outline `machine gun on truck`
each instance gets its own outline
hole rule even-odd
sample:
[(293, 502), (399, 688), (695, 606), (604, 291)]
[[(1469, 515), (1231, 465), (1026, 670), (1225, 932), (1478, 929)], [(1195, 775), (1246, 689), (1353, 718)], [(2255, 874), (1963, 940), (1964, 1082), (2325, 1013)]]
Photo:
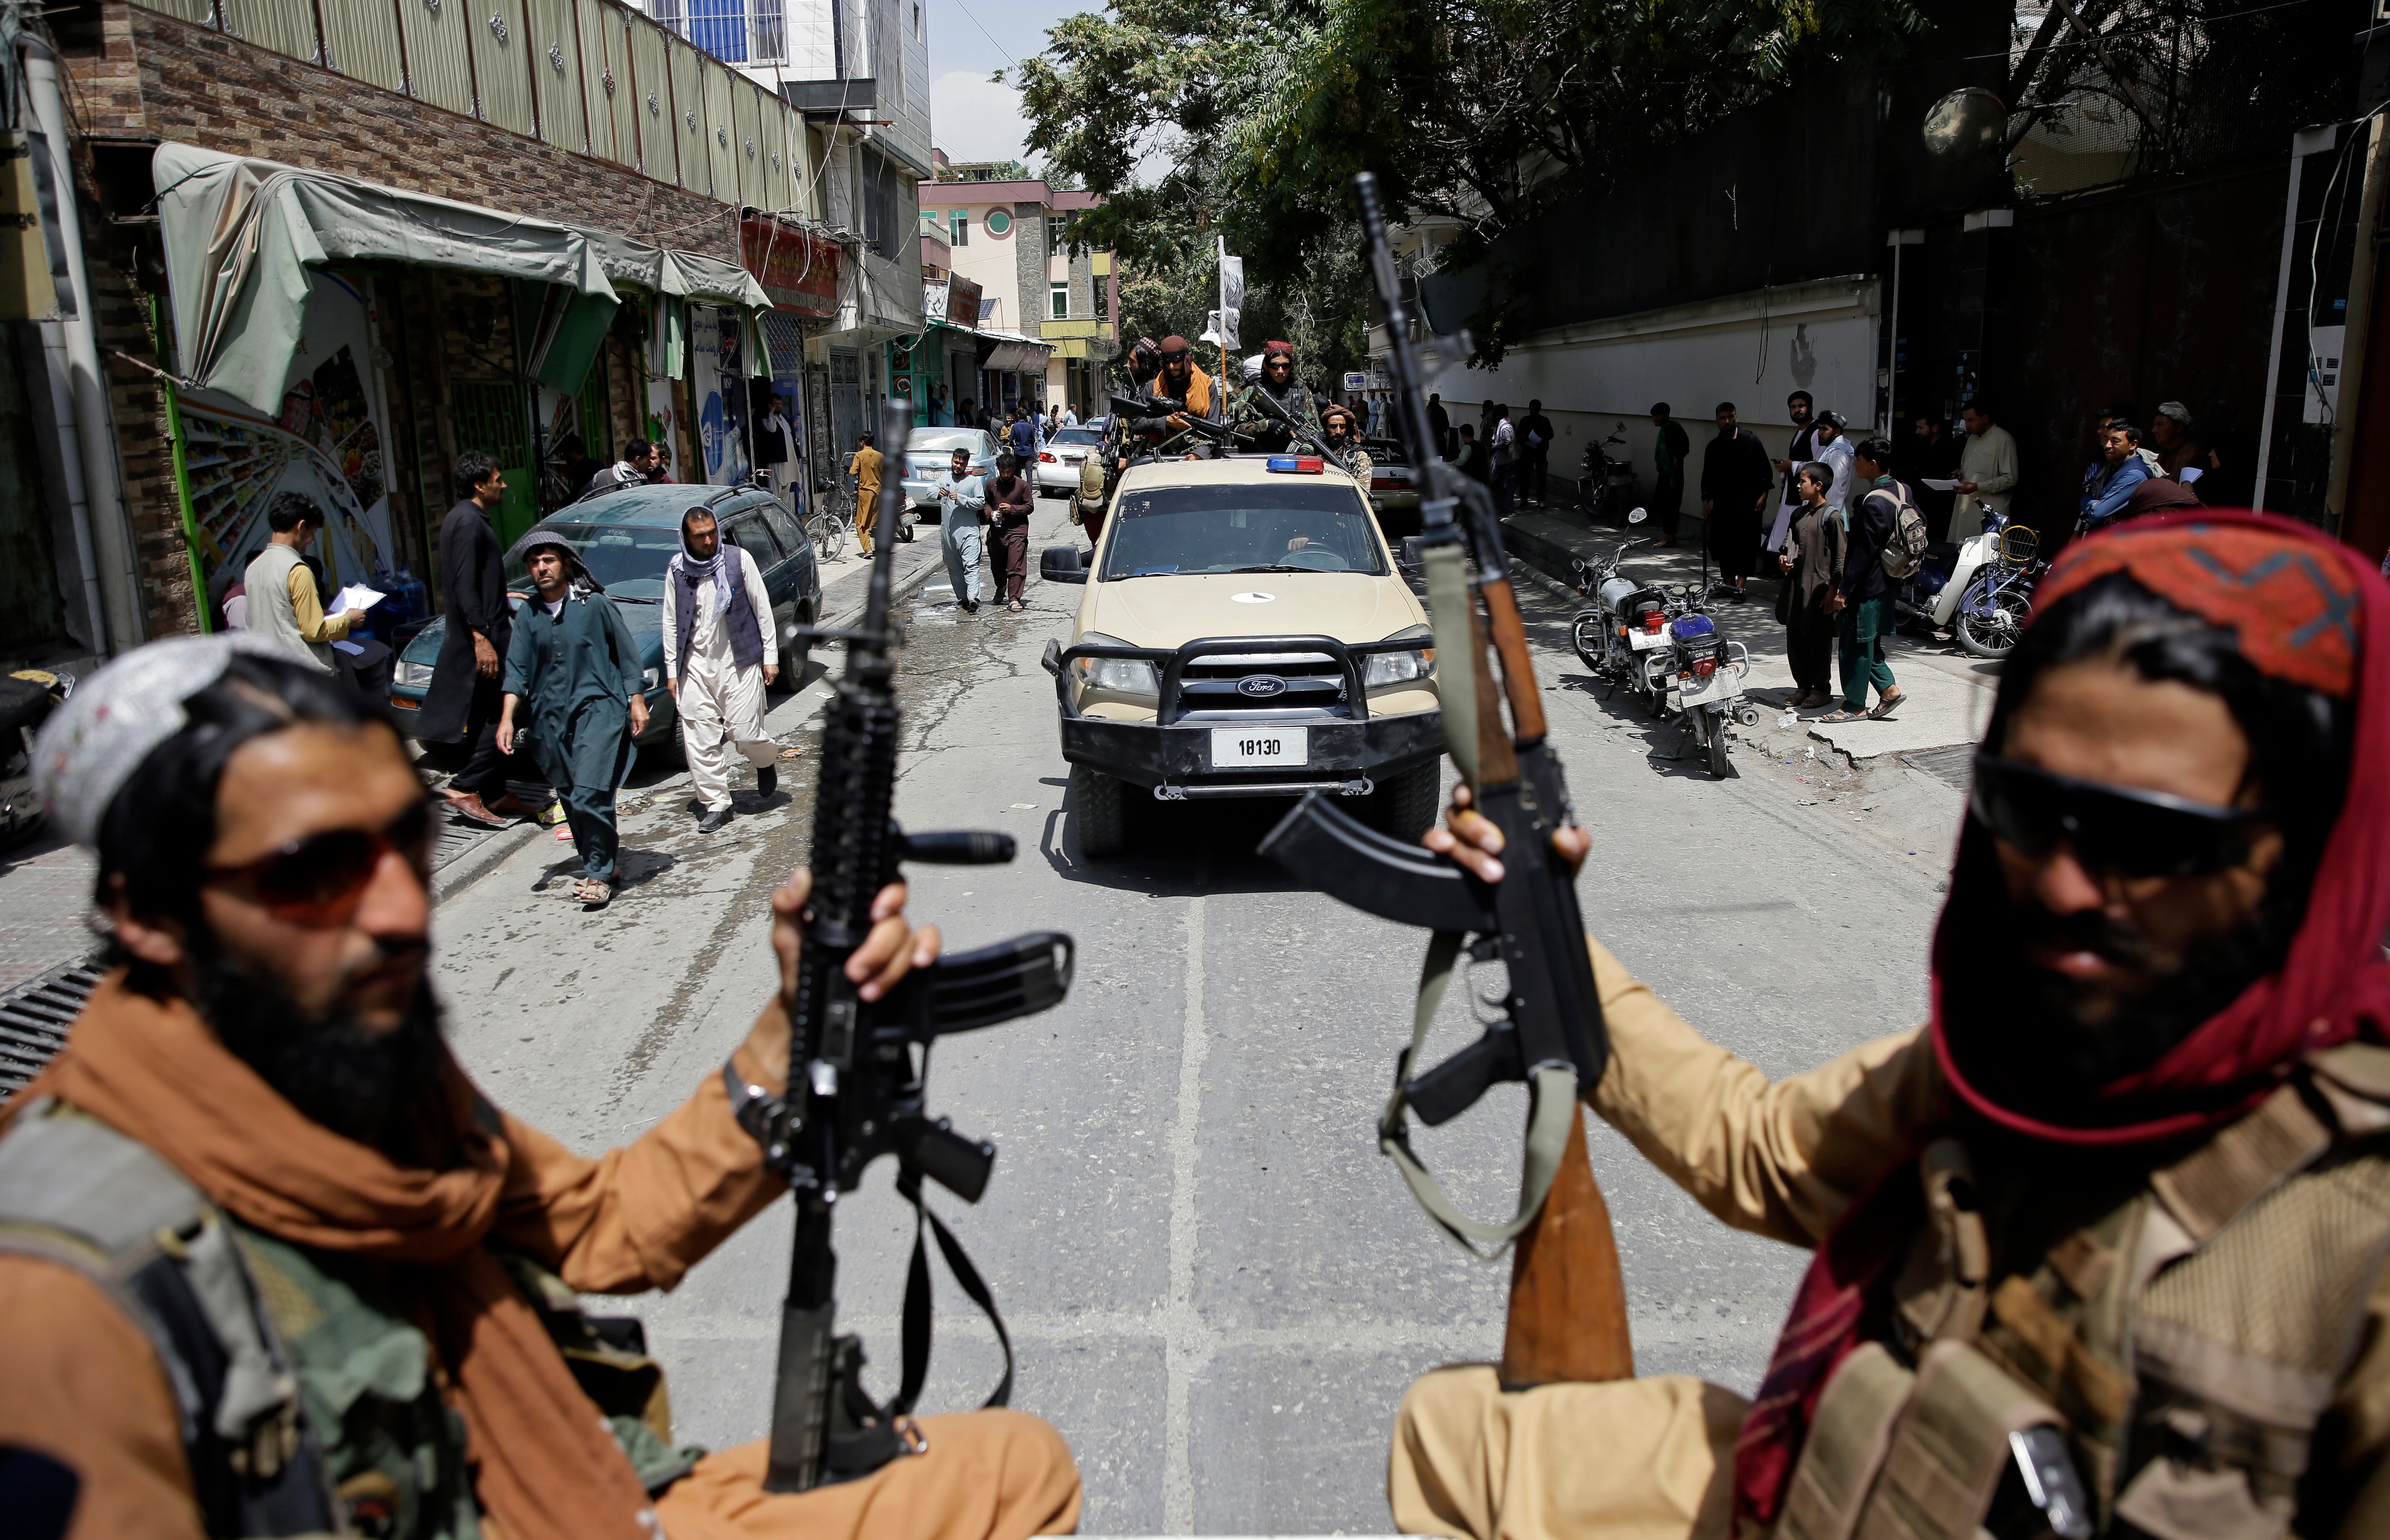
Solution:
[[(1503, 831), (1505, 878), (1490, 887), (1450, 860), (1370, 830), (1316, 794), (1304, 797), (1260, 847), (1319, 890), (1380, 917), (1432, 930), (1409, 1046), (1398, 1058), (1394, 1090), (1380, 1121), (1380, 1142), (1432, 1218), (1465, 1249), (1515, 1250), (1501, 1378), (1507, 1385), (1625, 1379), (1633, 1373), (1624, 1286), (1605, 1204), (1592, 1177), (1577, 1101), (1599, 1083), (1610, 1051), (1571, 872), (1550, 846), (1553, 831), (1574, 821), (1562, 767), (1546, 738), (1545, 718), (1489, 489), (1425, 456), (1420, 547), (1435, 637), (1445, 739), (1480, 813)], [(1433, 1126), (1458, 1115), (1496, 1083), (1528, 1081), (1532, 1097), (1519, 1211), (1507, 1223), (1484, 1224), (1461, 1214), (1409, 1148), (1408, 1112)], [(1374, 176), (1364, 172), (1354, 182), (1372, 274), (1386, 313), (1391, 367), (1409, 443), (1430, 444), (1423, 372), (1390, 249)], [(1471, 962), (1501, 961), (1509, 975), (1499, 1016), (1475, 1044), (1429, 1070), (1418, 1060), (1454, 966), (1465, 951)], [(1489, 641), (1501, 671), (1499, 691), (1488, 657)]]
[[(790, 1493), (863, 1475), (922, 1445), (909, 1416), (926, 1378), (930, 1306), (922, 1225), (926, 1220), (958, 1282), (989, 1316), (1006, 1354), (1006, 1373), (985, 1405), (1005, 1405), (1013, 1377), (1010, 1343), (988, 1292), (950, 1231), (922, 1205), (922, 1176), (975, 1203), (990, 1177), (995, 1147), (962, 1136), (925, 1111), (925, 1071), (933, 1040), (1045, 1010), (1063, 999), (1073, 975), (1073, 942), (1061, 932), (1040, 931), (940, 960), (876, 1001), (861, 1000), (843, 968), (871, 930), (871, 904), (906, 860), (947, 864), (1009, 863), (1016, 850), (1010, 835), (975, 831), (906, 835), (892, 817), (900, 716), (894, 683), (892, 542), (875, 551), (866, 614), (857, 631), (811, 631), (812, 640), (844, 642), (848, 664), (824, 724), (811, 859), (814, 879), (794, 986), (783, 998), (792, 1029), (785, 1092), (776, 1096), (724, 1069), (739, 1120), (765, 1147), (766, 1163), (791, 1186), (797, 1207), (796, 1233), (779, 1346), (765, 1488)], [(916, 1246), (905, 1302), (906, 1330), (900, 1391), (884, 1405), (865, 1393), (859, 1339), (834, 1334), (832, 1216), (839, 1194), (855, 1190), (867, 1167), (884, 1154), (898, 1159), (897, 1188), (917, 1209)], [(894, 520), (905, 494), (893, 475), (881, 488), (880, 517)], [(886, 442), (902, 443), (910, 422), (902, 408), (885, 417)]]

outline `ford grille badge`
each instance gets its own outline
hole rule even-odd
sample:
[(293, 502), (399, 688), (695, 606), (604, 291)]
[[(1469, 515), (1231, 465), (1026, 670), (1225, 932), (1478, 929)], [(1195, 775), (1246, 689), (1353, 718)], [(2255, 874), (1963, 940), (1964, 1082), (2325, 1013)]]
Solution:
[(1265, 674), (1253, 674), (1240, 679), (1237, 686), (1238, 693), (1251, 699), (1271, 699), (1284, 694), (1288, 687), (1286, 681), (1279, 676)]

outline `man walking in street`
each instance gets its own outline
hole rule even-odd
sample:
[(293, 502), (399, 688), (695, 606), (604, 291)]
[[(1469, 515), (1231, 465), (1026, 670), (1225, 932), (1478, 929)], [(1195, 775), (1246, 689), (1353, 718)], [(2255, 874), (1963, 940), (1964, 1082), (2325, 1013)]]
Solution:
[(953, 451), (949, 468), (932, 485), (941, 516), (941, 541), (944, 558), (957, 603), (967, 613), (976, 614), (984, 593), (980, 570), (986, 501), (983, 479), (970, 473), (969, 451), (959, 446)]
[(1024, 406), (1017, 411), (1009, 430), (1009, 444), (1016, 458), (1024, 464), (1034, 465), (1037, 447), (1037, 416), (1033, 406)]
[(1764, 545), (1770, 552), (1781, 552), (1795, 511), (1804, 504), (1793, 481), (1798, 470), (1817, 458), (1813, 396), (1805, 390), (1795, 390), (1787, 398), (1787, 414), (1794, 430), (1787, 456), (1773, 461), (1781, 491), (1773, 522)]
[[(1904, 698), (1886, 660), (1886, 641), (1897, 630), (1896, 591), (1882, 564), (1882, 554), (1892, 539), (1901, 506), (1913, 503), (1906, 487), (1895, 482), (1891, 473), (1894, 452), (1888, 440), (1874, 436), (1856, 445), (1853, 454), (1854, 480), (1865, 489), (1850, 515), (1844, 564), (1825, 609), (1839, 617), (1844, 707), (1818, 720), (1831, 724), (1888, 718)], [(1867, 698), (1871, 685), (1879, 697), (1871, 710)]]
[(270, 538), (246, 567), (243, 581), (248, 597), (247, 629), (274, 641), (299, 659), (328, 673), (339, 673), (330, 643), (347, 637), (352, 627), (365, 619), (364, 611), (353, 609), (328, 616), (323, 610), (315, 573), (302, 555), (323, 529), (322, 507), (303, 494), (282, 490), (269, 499), (266, 514)]
[(1706, 546), (1718, 570), (1717, 582), (1721, 588), (1731, 585), (1730, 602), (1746, 603), (1748, 583), (1759, 545), (1761, 508), (1774, 487), (1773, 468), (1757, 435), (1740, 427), (1736, 405), (1727, 401), (1715, 409), (1716, 435), (1705, 448), (1701, 492)]
[(1432, 452), (1435, 456), (1448, 460), (1455, 457), (1457, 451), (1448, 411), (1442, 405), (1439, 393), (1430, 393), (1427, 411), (1430, 427), (1434, 442)]
[[(0, 1528), (14, 1536), (169, 1540), (238, 1534), (502, 1536), (516, 1540), (1019, 1540), (1075, 1526), (1079, 1485), (1063, 1441), (1037, 1419), (1009, 1410), (921, 1418), (906, 1454), (867, 1475), (798, 1494), (765, 1492), (765, 1443), (702, 1454), (673, 1436), (658, 1367), (596, 1344), (573, 1296), (670, 1289), (757, 1215), (786, 1242), (787, 1189), (724, 1083), (782, 1087), (809, 876), (795, 872), (743, 939), (772, 948), (762, 1011), (722, 1041), (682, 1040), (709, 1062), (684, 1101), (610, 1151), (552, 1136), (498, 1108), (443, 1040), (428, 878), (437, 821), (387, 712), (245, 635), (176, 637), (130, 650), (94, 674), (52, 715), (34, 764), (56, 828), (94, 854), (113, 968), (73, 1020), (71, 1042), (0, 1114), (0, 1444), (8, 1453)], [(868, 1002), (936, 959), (937, 937), (905, 921), (902, 886), (883, 890), (843, 980)], [(578, 994), (514, 995), (471, 1006), (603, 1031), (628, 1004), (585, 984)], [(550, 942), (523, 935), (512, 962)]]
[[(508, 791), (506, 757), (496, 739), (502, 711), (501, 674), (512, 635), (512, 616), (500, 545), (491, 520), (506, 491), (504, 474), (484, 451), (461, 453), (452, 471), (458, 500), (443, 520), (439, 542), (440, 591), (445, 609), (445, 628), (416, 730), (426, 742), (462, 742), (467, 758), (443, 792), (452, 812), (472, 822), (497, 828), (535, 812)], [(630, 441), (624, 454), (649, 448), (644, 441)]]
[(1553, 424), (1543, 413), (1541, 400), (1530, 399), (1526, 415), (1517, 425), (1519, 440), (1520, 499), (1523, 504), (1530, 499), (1539, 508), (1547, 506), (1547, 478), (1548, 456), (1554, 435)]
[(2012, 435), (1998, 425), (1987, 402), (1979, 396), (1962, 408), (1961, 418), (1967, 434), (1960, 455), (1958, 494), (1949, 538), (1960, 542), (1977, 534), (1990, 522), (1986, 513), (2006, 516), (2018, 479), (2017, 447)]
[(1654, 447), (1655, 472), (1652, 512), (1661, 526), (1662, 535), (1655, 548), (1668, 548), (1677, 544), (1681, 520), (1681, 507), (1686, 485), (1686, 468), (1690, 459), (1690, 439), (1683, 427), (1672, 418), (1670, 404), (1662, 401), (1651, 407), (1650, 417), (1655, 431)]
[(1020, 461), (1008, 452), (997, 456), (997, 475), (987, 481), (985, 506), (988, 516), (989, 556), (994, 576), (996, 596), (1003, 600), (1008, 613), (1022, 612), (1029, 546), (1029, 521), (1036, 502), (1034, 479), (1021, 471)]
[[(1610, 1053), (1585, 1101), (1724, 1225), (1813, 1252), (1754, 1397), (1684, 1375), (1509, 1389), (1491, 1365), (1442, 1367), (1415, 1381), (1395, 1421), (1388, 1487), (1394, 1529), (1409, 1534), (1699, 1540), (1808, 1534), (2376, 1537), (2390, 1508), (2390, 1284), (2381, 1262), (2390, 1244), (2390, 972), (2380, 945), (2390, 918), (2390, 597), (2367, 554), (2280, 518), (2187, 513), (2072, 545), (2043, 576), (1985, 727), (1928, 964), (1926, 1022), (1777, 1080), (1700, 1033), (1597, 942), (1590, 955)], [(1425, 842), (1489, 881), (1512, 859), (1485, 818), (1462, 806)], [(1569, 828), (1552, 844), (1573, 868), (1591, 840)], [(1859, 922), (1860, 947), (1900, 945)]]
[(875, 434), (866, 430), (859, 436), (858, 447), (850, 457), (845, 471), (856, 483), (854, 520), (860, 551), (867, 558), (872, 552), (885, 457), (874, 447)]
[(726, 760), (731, 742), (754, 770), (758, 795), (768, 799), (777, 789), (777, 747), (764, 726), (766, 689), (778, 676), (777, 649), (771, 603), (759, 569), (743, 548), (721, 539), (717, 520), (708, 508), (693, 506), (681, 519), (682, 549), (668, 563), (661, 626), (665, 680), (677, 710), (693, 789), (702, 806), (698, 824), (700, 833), (713, 833), (729, 823), (734, 810)]
[(2139, 454), (2139, 429), (2130, 419), (2113, 418), (2104, 431), (2104, 456), (2087, 469), (2078, 520), (2085, 533), (2098, 530), (2121, 513), (2135, 486), (2153, 475), (2149, 463)]
[(507, 661), (498, 738), (500, 752), (511, 755), (517, 748), (516, 713), (527, 699), (533, 755), (562, 802), (584, 871), (573, 894), (589, 910), (603, 909), (613, 896), (618, 844), (615, 799), (636, 756), (636, 738), (649, 725), (639, 651), (614, 603), (602, 593), (559, 531), (543, 524), (527, 533), (509, 554), (525, 565), (537, 592), (518, 618)]

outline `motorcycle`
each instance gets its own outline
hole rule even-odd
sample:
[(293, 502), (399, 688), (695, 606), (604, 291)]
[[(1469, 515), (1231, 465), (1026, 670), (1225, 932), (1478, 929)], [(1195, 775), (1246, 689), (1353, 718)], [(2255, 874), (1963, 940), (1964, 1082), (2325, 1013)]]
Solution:
[(1757, 712), (1745, 701), (1742, 686), (1751, 667), (1744, 645), (1716, 635), (1714, 620), (1697, 605), (1690, 604), (1665, 626), (1671, 641), (1671, 671), (1665, 709), (1682, 715), (1681, 727), (1715, 778), (1724, 779), (1736, 774), (1728, 757), (1727, 725), (1730, 717), (1748, 726), (1757, 724)]
[[(1666, 626), (1675, 604), (1664, 588), (1625, 577), (1617, 571), (1625, 552), (1649, 542), (1635, 538), (1624, 542), (1600, 563), (1578, 562), (1578, 593), (1590, 600), (1573, 621), (1573, 647), (1590, 673), (1611, 683), (1613, 695), (1623, 685), (1655, 715), (1663, 714), (1673, 655)], [(1644, 509), (1638, 507), (1627, 514), (1628, 525), (1640, 524), (1649, 517)]]
[(1625, 444), (1623, 422), (1612, 435), (1600, 441), (1588, 441), (1580, 466), (1581, 474), (1574, 483), (1576, 508), (1591, 520), (1605, 520), (1612, 517), (1612, 510), (1633, 499), (1636, 480), (1631, 464), (1610, 457), (1606, 446)]
[(8, 850), (30, 841), (46, 827), (47, 815), (33, 789), (32, 760), (35, 732), (57, 706), (70, 698), (76, 685), (75, 675), (66, 672), (26, 669), (0, 677), (0, 850)]
[(1960, 647), (1973, 657), (1997, 660), (2005, 657), (2014, 647), (2029, 616), (2034, 588), (2049, 563), (2041, 557), (2036, 531), (2013, 524), (2002, 516), (1989, 515), (1995, 524), (1960, 548), (1978, 555), (1972, 566), (1947, 580), (1933, 610), (1937, 624), (1948, 624)]

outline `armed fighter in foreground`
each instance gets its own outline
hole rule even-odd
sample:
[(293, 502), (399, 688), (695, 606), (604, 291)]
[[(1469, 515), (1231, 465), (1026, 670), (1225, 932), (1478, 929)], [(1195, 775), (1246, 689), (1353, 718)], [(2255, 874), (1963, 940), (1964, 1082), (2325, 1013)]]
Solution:
[[(1933, 952), (1934, 1018), (1775, 1084), (1677, 1017), (1597, 942), (1545, 953), (1589, 841), (1535, 774), (1534, 690), (1513, 687), (1498, 533), (1468, 500), (1475, 603), (1462, 585), (1450, 485), (1438, 477), (1427, 510), (1448, 732), (1465, 783), (1424, 858), (1308, 804), (1266, 846), (1340, 897), (1433, 929), (1419, 1032), (1459, 949), (1510, 964), (1506, 1019), (1477, 1046), (1424, 1075), (1405, 1052), (1381, 1142), (1455, 1238), (1519, 1238), (1504, 1363), (1435, 1370), (1410, 1387), (1394, 1429), (1389, 1496), (1400, 1529), (1445, 1535), (1699, 1537), (2359, 1536), (2390, 1534), (2390, 969), (2379, 951), (2390, 904), (2390, 588), (2350, 550), (2289, 521), (2229, 512), (2160, 518), (2079, 543), (2052, 570), (2000, 684)], [(1627, 1379), (1622, 1305), (1599, 1211), (1578, 1196), (1573, 1090), (1722, 1221), (1816, 1251), (1755, 1399), (1681, 1375)], [(1528, 1074), (1537, 1088), (1521, 1213), (1501, 1226), (1459, 1216), (1407, 1153), (1402, 1113), (1450, 1118), (1492, 1081)], [(1407, 411), (1424, 416), (1399, 295), (1368, 179), (1362, 204)], [(1511, 689), (1510, 741), (1497, 734), (1483, 641), (1445, 641), (1482, 608)], [(1592, 987), (1567, 1000), (1574, 962), (1590, 956)]]

